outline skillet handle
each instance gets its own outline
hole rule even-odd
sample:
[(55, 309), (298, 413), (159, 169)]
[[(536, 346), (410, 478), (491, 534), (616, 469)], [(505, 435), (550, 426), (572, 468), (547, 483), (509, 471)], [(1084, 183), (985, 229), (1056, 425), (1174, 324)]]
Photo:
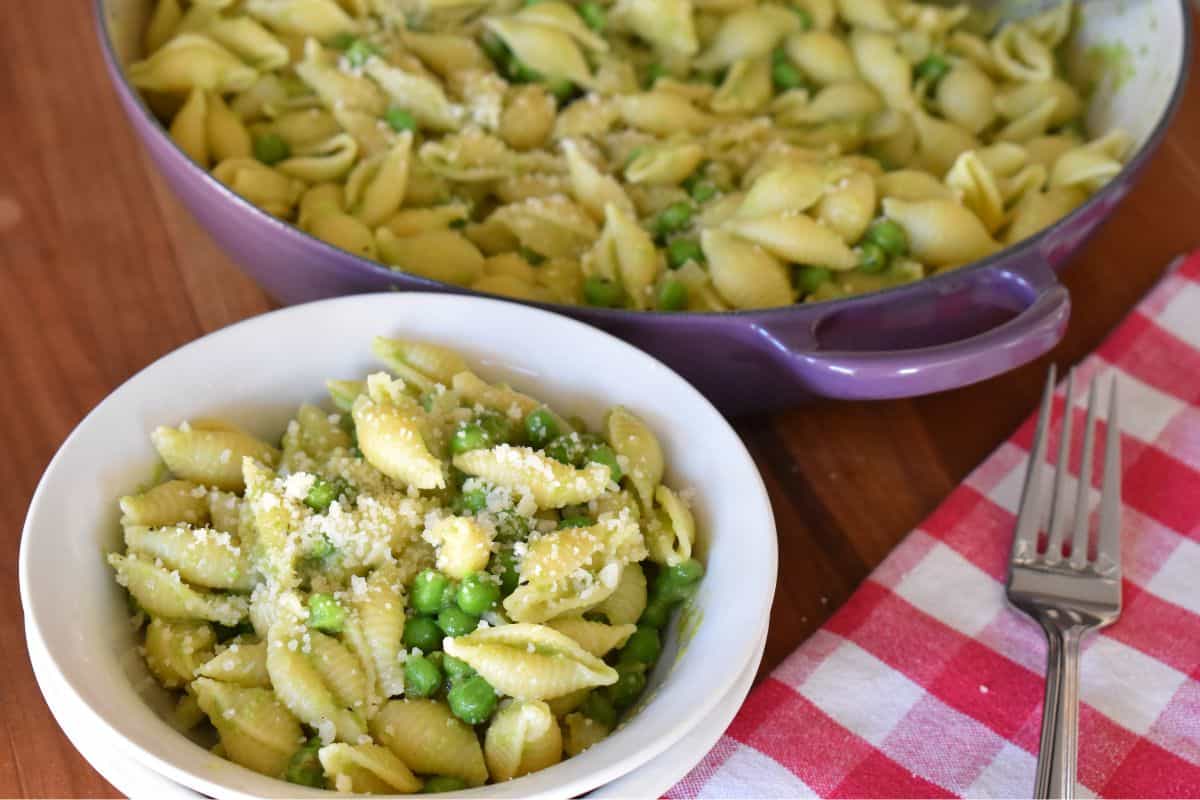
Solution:
[(839, 304), (805, 331), (764, 324), (757, 328), (776, 358), (815, 395), (843, 399), (887, 399), (923, 395), (968, 385), (1005, 372), (1048, 352), (1063, 337), (1070, 312), (1070, 297), (1047, 262), (1034, 255), (1030, 262), (966, 271), (956, 280), (947, 278), (911, 284), (905, 296), (865, 297)]

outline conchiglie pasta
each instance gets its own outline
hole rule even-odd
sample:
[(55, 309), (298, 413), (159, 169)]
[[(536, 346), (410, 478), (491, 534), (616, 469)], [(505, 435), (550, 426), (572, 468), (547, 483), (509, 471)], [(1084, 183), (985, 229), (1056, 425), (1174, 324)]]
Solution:
[(358, 433), (359, 446), (367, 460), (379, 470), (390, 477), (421, 489), (441, 488), (445, 482), (441, 463), (430, 451), (422, 433), (420, 422), (421, 409), (403, 391), (403, 387), (389, 380), (385, 374), (379, 373), (368, 378), (366, 394), (359, 395), (354, 402), (352, 413)]
[(244, 597), (199, 591), (183, 582), (180, 576), (139, 557), (110, 554), (107, 559), (116, 572), (118, 583), (125, 587), (141, 607), (156, 617), (177, 620), (211, 621), (230, 626), (237, 625), (248, 614), (248, 605)]
[(906, 201), (889, 197), (883, 202), (884, 213), (905, 228), (913, 257), (933, 266), (950, 266), (964, 264), (990, 255), (999, 248), (978, 217), (961, 205), (944, 200)]
[(181, 688), (192, 681), (198, 668), (211, 656), (216, 639), (212, 626), (205, 622), (170, 622), (156, 618), (147, 626), (145, 644), (147, 666), (162, 685), (168, 688)]
[(124, 526), (135, 525), (154, 527), (178, 524), (202, 525), (208, 521), (209, 514), (207, 492), (203, 486), (186, 480), (170, 480), (138, 494), (121, 497), (118, 503), (123, 514), (121, 522)]
[(789, 305), (793, 300), (793, 290), (783, 263), (760, 246), (724, 231), (716, 230), (704, 230), (701, 239), (702, 248), (707, 261), (714, 289), (724, 301), (737, 308), (771, 307)]
[(133, 85), (139, 89), (166, 92), (189, 92), (196, 89), (223, 92), (236, 92), (249, 88), (258, 77), (257, 71), (243, 63), (239, 58), (208, 37), (201, 34), (185, 33), (174, 37), (147, 59), (130, 65), (128, 75)]
[(267, 646), (265, 642), (234, 642), (198, 667), (194, 672), (197, 676), (206, 677), (248, 688), (271, 688), (270, 678), (267, 668)]
[(341, 743), (335, 743), (321, 748), (318, 752), (319, 759), (331, 788), (354, 793), (402, 794), (415, 793), (421, 788), (422, 782), (392, 751), (379, 745), (369, 743), (352, 745)]
[(540, 700), (561, 696), (582, 688), (611, 685), (618, 679), (614, 669), (586, 651), (571, 638), (546, 626), (523, 623), (478, 630), (468, 635), (446, 640), (445, 652), (467, 663), (499, 691), (516, 698)]
[(559, 508), (568, 505), (585, 503), (598, 497), (604, 492), (610, 479), (608, 466), (593, 463), (581, 470), (554, 460), (530, 448), (513, 446), (504, 444), (490, 449), (474, 450), (456, 455), (453, 459), (454, 466), (466, 473), (513, 490), (528, 491), (540, 507)]
[(300, 725), (271, 691), (257, 688), (246, 688), (201, 677), (191, 684), (199, 705), (216, 728), (226, 756), (234, 762), (265, 775), (276, 777), (282, 774), (297, 747), (297, 741), (303, 739)]
[(484, 744), (484, 754), (490, 777), (495, 781), (507, 781), (550, 766), (562, 760), (563, 748), (561, 732), (557, 722), (546, 703), (534, 700), (522, 700), (513, 702), (501, 710), (488, 728)]
[[(483, 785), (489, 777), (481, 746), (471, 727), (456, 718), (445, 704), (436, 700), (407, 699), (391, 701), (384, 705), (369, 723), (372, 735), (395, 754), (404, 764), (417, 773), (458, 777), (471, 786)], [(412, 736), (411, 731), (420, 731), (422, 735)]]

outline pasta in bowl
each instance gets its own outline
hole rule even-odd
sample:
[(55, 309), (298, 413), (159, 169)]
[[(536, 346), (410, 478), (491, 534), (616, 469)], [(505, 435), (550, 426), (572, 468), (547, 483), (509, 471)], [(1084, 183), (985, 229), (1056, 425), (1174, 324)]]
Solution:
[[(73, 518), (95, 512), (99, 530), (53, 537), (59, 505), (34, 499), (23, 547), (22, 578), (29, 617), (67, 683), (131, 754), (177, 781), (214, 796), (294, 796), (312, 786), (358, 792), (442, 791), (484, 784), (488, 795), (577, 794), (616, 777), (686, 733), (746, 666), (765, 622), (774, 578), (774, 532), (761, 482), (735, 436), (696, 392), (651, 359), (578, 323), (508, 304), (449, 297), (373, 296), (277, 312), (207, 338), (149, 368), (92, 414), (47, 473), (42, 492), (58, 492), (96, 451), (88, 440), (141, 430), (163, 470), (133, 493), (152, 461), (139, 454), (75, 496)], [(371, 330), (396, 330), (388, 320), (418, 308), (442, 318), (404, 326), (405, 339), (376, 342), (387, 373), (351, 354)], [(266, 336), (307, 354), (300, 370), (272, 365), (245, 345)], [(609, 391), (598, 371), (625, 361), (627, 379), (661, 397), (650, 403)], [(218, 390), (191, 371), (217, 356), (246, 384)], [(507, 323), (485, 347), (453, 333), (464, 311), (480, 324)], [(729, 454), (720, 470), (709, 470), (687, 443), (696, 434)], [(105, 582), (117, 575), (133, 605), (92, 581), (97, 547), (108, 553)], [(517, 327), (551, 341), (534, 358), (504, 356), (524, 340)], [(62, 568), (79, 569), (79, 586), (61, 587), (45, 579)], [(743, 577), (762, 583), (744, 599), (723, 597)], [(78, 627), (51, 623), (62, 608), (83, 608)], [(318, 411), (318, 376), (331, 374), (332, 401)], [(121, 494), (119, 539), (104, 531), (114, 520), (112, 495)], [(592, 354), (587, 368), (562, 361), (581, 348)], [(731, 614), (747, 614), (744, 632), (711, 627), (732, 624)], [(348, 319), (351, 330), (329, 335), (329, 321)], [(700, 662), (723, 646), (722, 665)]]
[(341, 249), (426, 278), (530, 301), (665, 311), (725, 311), (836, 299), (909, 282), (982, 259), (1064, 217), (1120, 171), (1133, 140), (1120, 128), (1089, 138), (1084, 129), (1085, 88), (1059, 65), (1074, 20), (1071, 0), (986, 34), (970, 7), (864, 0), (706, 2), (645, 0), (434, 3), (345, 3), (329, 0), (260, 0), (228, 4), (159, 0), (145, 33), (146, 58), (129, 66), (129, 79), (161, 109), (176, 145), (218, 180), (263, 210)]

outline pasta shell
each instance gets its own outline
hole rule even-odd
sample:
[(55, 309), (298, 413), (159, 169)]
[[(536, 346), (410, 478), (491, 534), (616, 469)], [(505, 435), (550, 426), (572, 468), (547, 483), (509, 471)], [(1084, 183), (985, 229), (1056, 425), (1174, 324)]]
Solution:
[(637, 563), (626, 563), (621, 569), (615, 590), (605, 599), (592, 607), (591, 611), (602, 614), (608, 619), (610, 624), (615, 626), (633, 624), (640, 618), (645, 609), (647, 601), (647, 582), (641, 565)]
[(912, 69), (910, 63), (898, 52), (895, 38), (885, 34), (872, 32), (865, 29), (857, 29), (850, 36), (850, 47), (859, 73), (879, 94), (887, 106), (903, 111), (911, 110), (916, 104), (912, 92)]
[(999, 245), (992, 239), (984, 225), (976, 215), (962, 206), (945, 200), (906, 201), (888, 197), (883, 202), (884, 214), (899, 223), (906, 231), (913, 256), (921, 262), (933, 266), (948, 266), (964, 264), (987, 256), (999, 249)]
[(335, 736), (340, 741), (355, 742), (366, 732), (362, 717), (348, 709), (330, 690), (320, 670), (300, 651), (302, 632), (291, 630), (284, 622), (277, 622), (272, 626), (268, 640), (267, 667), (275, 695), (297, 719), (312, 727), (322, 731), (332, 723)]
[(605, 208), (606, 221), (602, 235), (593, 248), (584, 257), (584, 267), (591, 272), (620, 282), (635, 309), (647, 308), (652, 284), (663, 268), (659, 252), (649, 235), (633, 216), (620, 210), (616, 205), (610, 205)]
[(843, 39), (826, 30), (814, 30), (792, 34), (786, 41), (785, 48), (789, 59), (817, 84), (823, 86), (836, 83), (858, 80), (859, 74), (852, 53)]
[(667, 136), (682, 131), (697, 133), (707, 130), (716, 123), (713, 118), (695, 108), (691, 101), (677, 94), (664, 91), (653, 91), (619, 97), (615, 101), (621, 117), (628, 126), (656, 135)]
[(942, 182), (926, 172), (918, 170), (898, 170), (883, 174), (875, 179), (879, 195), (884, 198), (891, 197), (909, 201), (940, 199), (953, 201), (957, 199), (953, 191)]
[(258, 72), (207, 36), (193, 33), (186, 33), (176, 36), (152, 54), (148, 59), (131, 64), (127, 71), (130, 82), (139, 89), (164, 92), (189, 92), (194, 89), (207, 90), (223, 93), (242, 91), (249, 88), (258, 78)]
[(539, 700), (561, 696), (582, 688), (609, 685), (616, 682), (617, 674), (614, 669), (585, 651), (569, 637), (545, 626), (521, 623), (481, 629), (465, 636), (445, 639), (444, 646), (447, 654), (465, 661), (501, 693), (520, 699)]
[(389, 477), (420, 489), (444, 488), (445, 480), (440, 460), (431, 454), (419, 426), (420, 408), (404, 394), (401, 382), (393, 383), (385, 374), (380, 373), (368, 377), (367, 393), (356, 397), (352, 411), (358, 435), (359, 446), (368, 462)]
[(191, 684), (199, 706), (217, 729), (224, 752), (229, 759), (249, 769), (271, 777), (281, 776), (303, 736), (300, 724), (270, 690), (236, 686), (201, 677)]
[(164, 687), (175, 689), (182, 688), (193, 680), (196, 671), (212, 654), (216, 639), (212, 626), (205, 622), (170, 622), (156, 618), (147, 626), (144, 646), (147, 666)]
[(194, 672), (197, 675), (248, 688), (260, 688), (269, 689), (271, 685), (266, 661), (267, 653), (267, 646), (265, 642), (236, 642), (204, 663)]
[(1074, 185), (1050, 189), (1044, 192), (1032, 192), (1024, 196), (1013, 210), (1012, 218), (1004, 239), (1007, 245), (1016, 243), (1034, 234), (1062, 218), (1086, 201), (1087, 193)]
[(646, 543), (650, 558), (657, 563), (673, 566), (691, 558), (696, 534), (694, 519), (689, 508), (676, 493), (664, 485), (658, 485), (655, 494), (655, 498), (661, 510), (648, 527), (646, 534)]
[(751, 218), (736, 217), (725, 224), (727, 229), (759, 245), (777, 257), (788, 261), (839, 270), (853, 269), (857, 264), (857, 258), (835, 231), (820, 224), (803, 213), (785, 212), (777, 215)]
[(610, 49), (607, 41), (590, 30), (579, 15), (570, 5), (559, 0), (545, 1), (525, 6), (521, 11), (514, 15), (515, 19), (557, 30), (566, 34), (587, 49), (599, 52), (606, 52)]
[(506, 781), (553, 765), (562, 759), (562, 736), (556, 720), (546, 703), (534, 700), (514, 701), (499, 711), (489, 726), (485, 737), (484, 756), (492, 781)]
[(136, 525), (155, 527), (178, 524), (203, 525), (208, 521), (208, 503), (206, 490), (198, 484), (182, 480), (170, 480), (136, 495), (123, 496), (118, 503), (122, 512), (121, 524), (125, 526)]
[(423, 127), (439, 131), (453, 131), (459, 129), (464, 114), (447, 99), (440, 85), (435, 81), (420, 75), (415, 75), (390, 65), (378, 58), (372, 58), (365, 64), (364, 71), (377, 83), (396, 105), (409, 111)]
[(875, 216), (876, 202), (876, 189), (874, 180), (866, 173), (857, 171), (840, 179), (823, 195), (816, 208), (816, 216), (819, 221), (835, 232), (846, 242), (858, 242)]
[(245, 618), (248, 611), (247, 601), (242, 597), (200, 592), (183, 582), (177, 573), (173, 573), (135, 556), (125, 556), (113, 553), (106, 558), (115, 571), (118, 583), (126, 588), (142, 608), (154, 616), (178, 620), (207, 620), (230, 626), (236, 625)]
[(577, 469), (548, 457), (528, 447), (517, 447), (504, 444), (488, 449), (474, 450), (455, 455), (453, 459), (454, 466), (468, 474), (476, 476), (499, 486), (531, 495), (540, 508), (555, 508), (587, 502), (605, 493), (611, 478), (608, 466), (593, 463), (582, 469)]
[(730, 14), (724, 21), (707, 49), (693, 62), (696, 67), (703, 70), (712, 70), (727, 67), (741, 60), (764, 58), (787, 36), (800, 28), (799, 16), (780, 6), (763, 4)]
[(582, 206), (596, 219), (604, 219), (606, 206), (610, 204), (626, 214), (634, 214), (633, 206), (621, 185), (613, 177), (602, 172), (586, 158), (577, 142), (568, 138), (561, 144), (569, 170), (572, 192), (576, 201)]
[(693, 21), (692, 3), (688, 0), (618, 0), (613, 10), (613, 16), (620, 20), (634, 33), (654, 46), (657, 50), (682, 56), (692, 56), (698, 51), (699, 45)]
[(653, 502), (654, 491), (662, 479), (665, 465), (663, 453), (657, 438), (644, 422), (623, 406), (615, 406), (606, 413), (604, 425), (606, 437), (615, 451), (645, 508), (650, 508)]
[(590, 86), (592, 79), (587, 63), (580, 49), (571, 36), (559, 30), (523, 20), (517, 17), (501, 18), (492, 17), (485, 20), (484, 25), (501, 39), (521, 62), (537, 72), (549, 77), (566, 79), (581, 86)]
[(783, 264), (762, 247), (740, 239), (729, 233), (712, 229), (702, 232), (701, 242), (714, 288), (723, 300), (736, 308), (758, 308), (789, 305), (793, 300), (793, 289)]
[(239, 591), (249, 591), (255, 584), (257, 575), (241, 548), (231, 538), (230, 534), (204, 528), (191, 528), (187, 526), (172, 526), (153, 528), (142, 526), (126, 526), (124, 532), (124, 540), (129, 550), (159, 561), (191, 583), (209, 588)]
[(371, 734), (397, 756), (410, 769), (420, 774), (459, 777), (470, 786), (481, 786), (487, 781), (488, 774), (480, 744), (473, 729), (455, 717), (444, 703), (434, 700), (406, 699), (390, 701), (384, 705), (370, 722)]
[(939, 107), (946, 118), (972, 134), (978, 134), (990, 125), (996, 117), (995, 90), (994, 83), (982, 72), (965, 62), (956, 66), (937, 83), (936, 95)]
[(610, 731), (606, 726), (580, 713), (569, 713), (564, 719), (564, 728), (563, 745), (564, 753), (569, 757), (573, 757), (584, 751), (607, 736)]
[(403, 794), (414, 793), (420, 790), (422, 782), (390, 749), (371, 743), (351, 745), (342, 743), (336, 743), (319, 748), (318, 756), (330, 785), (342, 792), (382, 794)]
[(244, 7), (246, 12), (261, 20), (274, 29), (282, 33), (324, 40), (346, 32), (354, 31), (357, 27), (353, 19), (333, 0), (246, 0)]
[(489, 531), (472, 518), (451, 516), (443, 519), (427, 529), (424, 536), (437, 550), (436, 568), (453, 578), (462, 579), (471, 573), (483, 570), (487, 565), (491, 555), (492, 538)]
[(444, 229), (430, 230), (409, 236), (397, 237), (389, 228), (378, 228), (375, 233), (380, 255), (384, 261), (406, 272), (428, 278), (458, 285), (468, 285), (479, 277), (483, 269), (484, 256), (471, 241), (456, 231)]
[(812, 162), (785, 163), (764, 173), (755, 180), (745, 198), (737, 209), (738, 216), (749, 218), (766, 216), (780, 213), (805, 211), (818, 202), (827, 187), (826, 170)]
[(612, 625), (588, 620), (578, 616), (565, 616), (546, 622), (548, 626), (572, 639), (585, 650), (594, 656), (601, 657), (613, 650), (622, 647), (629, 638), (636, 630), (636, 625), (630, 624)]

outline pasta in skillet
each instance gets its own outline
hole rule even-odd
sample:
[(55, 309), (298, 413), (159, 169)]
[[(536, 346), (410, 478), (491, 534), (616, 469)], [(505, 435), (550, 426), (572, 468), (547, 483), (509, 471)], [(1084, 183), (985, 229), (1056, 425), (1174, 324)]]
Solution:
[(131, 599), (148, 669), (161, 686), (178, 693), (177, 724), (186, 729), (210, 724), (219, 740), (214, 752), (257, 772), (291, 782), (349, 792), (400, 793), (443, 791), (516, 778), (577, 754), (612, 731), (637, 702), (662, 649), (661, 632), (675, 608), (692, 597), (704, 572), (694, 553), (696, 526), (686, 494), (664, 485), (664, 453), (651, 428), (624, 406), (610, 409), (598, 434), (564, 418), (532, 396), (482, 379), (453, 351), (429, 343), (377, 338), (372, 349), (391, 371), (328, 383), (336, 413), (306, 404), (299, 408), (277, 447), (225, 422), (197, 420), (154, 430), (151, 441), (167, 466), (160, 483), (120, 499), (125, 547), (107, 558)]
[(130, 78), (169, 122), (170, 135), (192, 159), (253, 204), (334, 245), (409, 273), (525, 300), (668, 311), (716, 311), (831, 299), (907, 282), (971, 262), (1030, 235), (1070, 212), (1120, 170), (1131, 141), (1121, 130), (1089, 142), (1082, 123), (1086, 92), (1064, 79), (1056, 57), (1073, 21), (1071, 0), (983, 36), (969, 9), (898, 0), (738, 0), (473, 0), (453, 3), (250, 0), (220, 3), (161, 0), (144, 38), (149, 57), (129, 67)]

